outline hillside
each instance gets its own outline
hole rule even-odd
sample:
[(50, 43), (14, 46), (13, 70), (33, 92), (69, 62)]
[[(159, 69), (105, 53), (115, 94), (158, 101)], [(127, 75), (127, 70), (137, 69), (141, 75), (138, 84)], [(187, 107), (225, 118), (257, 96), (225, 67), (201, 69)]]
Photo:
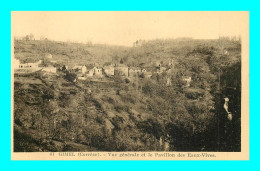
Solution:
[[(48, 143), (59, 142), (65, 147), (64, 143), (68, 144), (72, 142), (87, 145), (86, 150), (89, 145), (100, 150), (126, 150), (130, 151), (135, 150), (159, 150), (159, 141), (151, 134), (144, 132), (151, 130), (146, 130), (145, 122), (157, 122), (157, 120), (151, 111), (147, 109), (149, 102), (148, 98), (137, 93), (134, 97), (132, 91), (120, 89), (120, 94), (117, 93), (118, 87), (115, 85), (104, 85), (104, 83), (96, 83), (92, 85), (88, 83), (84, 83), (75, 85), (59, 77), (56, 82), (51, 87), (55, 89), (49, 89), (50, 85), (41, 78), (27, 78), (29, 80), (38, 81), (32, 85), (33, 82), (26, 84), (16, 81), (15, 86), (15, 137), (20, 136), (24, 134), (21, 127), (28, 131), (32, 130), (30, 134), (35, 134), (36, 139), (47, 142), (40, 145), (42, 151), (47, 150), (53, 150), (45, 147), (50, 146)], [(91, 94), (85, 93), (89, 88), (93, 91)], [(102, 86), (109, 90), (100, 91)], [(20, 151), (19, 144), (15, 150)], [(99, 85), (99, 89), (94, 88)], [(149, 145), (143, 142), (149, 142)], [(59, 150), (57, 146), (55, 150)], [(122, 88), (124, 83), (121, 84)]]
[[(24, 41), (20, 40), (15, 42), (15, 57), (24, 61), (36, 61), (43, 58), (48, 52), (61, 64), (78, 64), (97, 63), (101, 64), (108, 63), (123, 63), (129, 66), (141, 66), (145, 68), (153, 67), (159, 62), (169, 70), (160, 74), (153, 74), (151, 79), (139, 77), (133, 79), (117, 76), (99, 81), (88, 80), (74, 82), (67, 78), (65, 72), (59, 70), (56, 76), (46, 77), (40, 73), (31, 76), (15, 78), (14, 89), (14, 147), (15, 151), (159, 151), (163, 150), (170, 151), (240, 151), (240, 114), (241, 68), (240, 64), (241, 58), (241, 45), (239, 41), (223, 40), (156, 40), (145, 42), (142, 46), (129, 48), (111, 46), (81, 44), (46, 41)], [(223, 126), (223, 131), (230, 132), (231, 137), (227, 135), (220, 135), (218, 131), (218, 119), (223, 98), (229, 96), (234, 115), (233, 128)], [(188, 88), (183, 80), (183, 76), (190, 76), (192, 80)], [(174, 61), (173, 67), (169, 68), (168, 63), (170, 59)], [(166, 81), (170, 78), (171, 84), (167, 86)]]
[(67, 64), (80, 64), (84, 63), (87, 64), (98, 63), (102, 64), (106, 62), (110, 62), (115, 54), (116, 55), (121, 56), (119, 55), (129, 48), (117, 46), (98, 45), (86, 44), (77, 43), (63, 42), (59, 42), (47, 40), (30, 40), (26, 41), (22, 40), (16, 40), (14, 43), (14, 49), (15, 57), (23, 61), (37, 61), (40, 59), (44, 58), (46, 54), (52, 54), (54, 61), (55, 59), (58, 63)]
[(36, 61), (43, 58), (47, 54), (52, 54), (54, 59), (61, 63), (67, 63), (80, 64), (84, 63), (88, 64), (97, 63), (102, 64), (109, 62), (119, 63), (121, 58), (127, 64), (131, 66), (134, 65), (138, 65), (144, 63), (147, 65), (151, 65), (158, 61), (167, 64), (171, 58), (178, 60), (192, 53), (210, 53), (210, 50), (219, 55), (223, 55), (225, 50), (227, 50), (229, 54), (229, 60), (234, 61), (240, 60), (241, 47), (239, 41), (232, 41), (224, 39), (210, 40), (186, 40), (170, 39), (168, 40), (152, 40), (145, 43), (138, 47), (131, 47), (115, 46), (92, 44), (87, 44), (63, 42), (59, 42), (47, 40), (15, 40), (14, 45), (14, 49), (15, 57), (22, 60)]

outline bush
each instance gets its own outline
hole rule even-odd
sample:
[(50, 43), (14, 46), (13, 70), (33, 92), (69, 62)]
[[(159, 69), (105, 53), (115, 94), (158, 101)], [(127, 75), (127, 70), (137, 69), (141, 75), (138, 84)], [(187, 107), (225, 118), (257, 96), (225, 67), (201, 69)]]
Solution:
[(131, 82), (130, 81), (127, 77), (125, 80), (125, 84), (126, 82), (127, 84)]
[(74, 82), (76, 78), (77, 77), (75, 73), (72, 73), (67, 71), (65, 77), (64, 78), (69, 81), (72, 82)]
[(151, 119), (149, 119), (145, 121), (141, 121), (137, 123), (137, 128), (141, 130), (146, 133), (150, 134), (154, 136), (158, 139), (159, 139), (163, 132), (163, 129), (161, 125), (157, 122)]

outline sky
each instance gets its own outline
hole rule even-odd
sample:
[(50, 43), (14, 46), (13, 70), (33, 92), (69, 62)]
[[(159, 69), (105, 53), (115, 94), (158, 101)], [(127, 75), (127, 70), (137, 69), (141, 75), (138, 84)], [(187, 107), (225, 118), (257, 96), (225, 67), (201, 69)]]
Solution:
[(125, 11), (115, 12), (110, 11), (104, 12), (92, 11), (78, 12), (33, 12), (13, 11), (11, 17), (11, 22), (12, 36), (20, 37), (32, 33), (36, 39), (40, 39), (42, 36), (51, 40), (62, 41), (70, 41), (99, 43), (115, 45), (132, 46), (134, 41), (138, 40), (167, 39), (183, 37), (190, 37), (196, 39), (215, 39), (220, 37), (218, 36), (238, 36), (242, 34), (248, 26), (248, 12), (172, 12), (174, 11), (154, 12), (149, 11), (143, 12), (123, 12)]

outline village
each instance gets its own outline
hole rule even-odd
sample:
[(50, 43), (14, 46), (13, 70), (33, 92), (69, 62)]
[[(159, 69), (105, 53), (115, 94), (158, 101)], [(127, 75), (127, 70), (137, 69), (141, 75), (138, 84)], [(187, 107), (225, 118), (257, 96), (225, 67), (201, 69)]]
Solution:
[[(31, 85), (37, 85), (48, 82), (52, 84), (46, 84), (53, 88), (53, 85), (57, 85), (59, 76), (64, 75), (64, 73), (70, 74), (72, 73), (76, 76), (69, 82), (75, 83), (79, 86), (84, 90), (83, 93), (90, 94), (94, 93), (95, 98), (100, 97), (104, 95), (111, 95), (115, 94), (114, 91), (118, 96), (118, 90), (115, 85), (115, 78), (119, 77), (124, 80), (127, 80), (126, 83), (135, 83), (139, 84), (139, 79), (152, 79), (153, 76), (164, 74), (168, 74), (174, 70), (174, 66), (175, 64), (173, 59), (170, 59), (168, 64), (162, 65), (160, 61), (156, 63), (152, 66), (148, 67), (135, 66), (137, 67), (128, 66), (122, 63), (101, 65), (97, 64), (66, 64), (58, 63), (53, 58), (52, 54), (46, 54), (43, 58), (38, 61), (34, 62), (22, 62), (15, 58), (13, 61), (14, 75), (14, 79), (15, 83)], [(168, 142), (164, 138), (160, 137), (159, 143), (161, 148), (168, 151), (170, 147)], [(191, 77), (183, 77), (182, 79), (185, 83), (184, 87), (186, 88), (190, 87), (191, 81)], [(111, 130), (115, 127), (113, 125), (110, 121), (106, 121), (106, 129)], [(167, 77), (166, 81), (163, 84), (166, 86), (171, 86), (171, 77)], [(53, 103), (57, 102), (57, 97), (52, 97), (54, 98), (49, 98), (49, 102)], [(34, 104), (35, 99), (33, 98), (27, 103)], [(131, 91), (134, 90), (130, 85), (127, 89)], [(38, 78), (39, 75), (42, 75), (41, 82)], [(141, 118), (141, 114), (135, 113), (139, 116), (136, 118)], [(60, 90), (67, 90), (66, 86)], [(88, 110), (93, 111), (91, 105)], [(101, 113), (103, 112), (98, 109), (94, 109)], [(54, 125), (56, 125), (56, 121), (54, 121)], [(61, 84), (66, 85), (64, 82)], [(90, 83), (90, 87), (89, 84), (83, 83)], [(71, 89), (72, 87), (68, 88)]]
[[(41, 72), (45, 75), (50, 76), (58, 76), (57, 71), (65, 71), (75, 73), (76, 77), (72, 82), (89, 80), (98, 82), (101, 81), (112, 80), (110, 79), (116, 76), (119, 76), (123, 78), (127, 78), (130, 81), (134, 81), (138, 78), (142, 78), (151, 79), (152, 76), (159, 75), (163, 73), (167, 74), (173, 71), (175, 63), (173, 59), (170, 59), (168, 64), (162, 65), (159, 61), (153, 64), (153, 66), (146, 67), (136, 66), (129, 66), (120, 62), (121, 63), (115, 64), (106, 64), (102, 65), (94, 63), (95, 64), (69, 64), (65, 65), (57, 62), (51, 54), (46, 54), (43, 59), (33, 63), (22, 63), (20, 60), (16, 59), (13, 60), (14, 74), (15, 77), (25, 77), (32, 74)], [(185, 87), (189, 87), (192, 80), (190, 76), (183, 76), (182, 80), (186, 83)], [(167, 86), (171, 86), (172, 78), (168, 77), (164, 84)]]
[(232, 28), (240, 28), (240, 25), (233, 25), (232, 20), (243, 18), (236, 15), (226, 20), (227, 15), (214, 14), (210, 20), (205, 20), (205, 13), (195, 20), (190, 20), (195, 14), (181, 15), (180, 19), (176, 13), (165, 13), (161, 15), (157, 13), (119, 13), (107, 12), (96, 14), (82, 11), (78, 14), (64, 13), (48, 12), (41, 16), (40, 13), (12, 14), (11, 100), (12, 108), (13, 152), (134, 152), (171, 151), (180, 152), (241, 152), (241, 111), (242, 107), (241, 92), (242, 40), (239, 34), (227, 33), (223, 29), (227, 24)]
[[(225, 49), (215, 50), (210, 47), (195, 47), (184, 53), (172, 53), (173, 49), (168, 54), (162, 50), (154, 51), (154, 47), (160, 46), (160, 42), (144, 44), (142, 40), (136, 41), (132, 48), (119, 50), (110, 49), (105, 51), (105, 47), (74, 44), (62, 44), (58, 42), (32, 40), (28, 41), (19, 40), (12, 63), (14, 80), (15, 112), (15, 120), (17, 136), (23, 136), (27, 129), (35, 131), (36, 136), (31, 137), (40, 142), (41, 146), (35, 145), (35, 151), (53, 150), (62, 151), (68, 151), (75, 149), (80, 151), (89, 150), (118, 150), (123, 149), (132, 151), (137, 149), (146, 150), (154, 149), (168, 151), (185, 148), (182, 144), (187, 141), (191, 148), (202, 150), (206, 148), (205, 145), (193, 145), (193, 137), (199, 134), (207, 135), (202, 125), (214, 123), (216, 106), (220, 105), (228, 115), (224, 117), (229, 121), (236, 120), (231, 107), (235, 97), (223, 95), (225, 102), (220, 104), (214, 102), (214, 92), (219, 93), (222, 89), (218, 83), (219, 78), (211, 72), (220, 73), (219, 69), (215, 68), (214, 55), (219, 55), (227, 60), (231, 53)], [(182, 136), (183, 130), (188, 132), (189, 138), (175, 139)], [(222, 85), (230, 84), (228, 78), (222, 78)], [(24, 148), (17, 142), (16, 150), (20, 151)], [(184, 123), (188, 125), (183, 128)], [(44, 49), (47, 45), (49, 49)]]

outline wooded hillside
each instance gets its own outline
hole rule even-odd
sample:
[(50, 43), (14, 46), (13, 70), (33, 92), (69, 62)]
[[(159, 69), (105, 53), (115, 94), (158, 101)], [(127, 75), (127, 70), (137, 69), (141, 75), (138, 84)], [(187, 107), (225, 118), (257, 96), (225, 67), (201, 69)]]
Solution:
[[(57, 63), (64, 64), (86, 64), (97, 63), (102, 65), (106, 63), (122, 63), (128, 66), (140, 66), (145, 68), (154, 67), (158, 62), (168, 70), (160, 74), (154, 74), (150, 79), (141, 77), (130, 79), (118, 76), (109, 79), (110, 83), (97, 83), (86, 80), (75, 82), (68, 79), (63, 71), (59, 71), (57, 77), (50, 82), (48, 78), (42, 75), (32, 76), (15, 80), (14, 91), (14, 147), (15, 151), (155, 151), (166, 150), (160, 140), (170, 145), (168, 150), (173, 151), (240, 151), (241, 119), (241, 45), (239, 41), (226, 39), (210, 40), (194, 40), (190, 39), (180, 40), (154, 40), (146, 42), (137, 47), (119, 47), (113, 46), (58, 42), (43, 40), (16, 40), (14, 49), (15, 57), (23, 61), (37, 61), (43, 58), (46, 53), (52, 54)], [(230, 108), (234, 116), (231, 125), (219, 124), (224, 97), (230, 97)], [(189, 87), (185, 86), (183, 78), (188, 75), (192, 80)], [(225, 133), (219, 132), (219, 126), (223, 126)], [(171, 69), (168, 64), (171, 59), (174, 63)], [(169, 77), (171, 81), (171, 85), (165, 85)], [(88, 89), (92, 90), (92, 93), (88, 93)]]

